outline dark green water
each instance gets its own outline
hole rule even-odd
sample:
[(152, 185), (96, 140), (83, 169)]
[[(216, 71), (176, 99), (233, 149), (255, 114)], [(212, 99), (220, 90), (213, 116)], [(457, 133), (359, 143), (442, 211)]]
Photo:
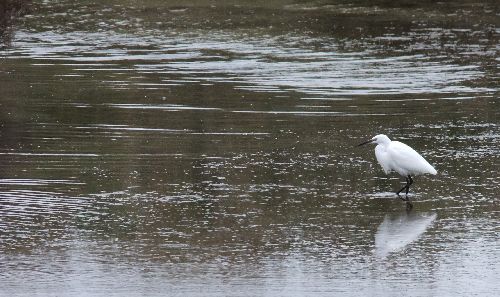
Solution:
[[(357, 1), (147, 1), (57, 1), (35, 2), (28, 13), (6, 27), (0, 53), (0, 296), (495, 296), (500, 294), (499, 202), (500, 174), (500, 114), (498, 61), (499, 11), (495, 2), (447, 2), (423, 4)], [(373, 147), (354, 147), (358, 143), (380, 132), (411, 145), (438, 169), (438, 176), (417, 176), (411, 192), (414, 208), (409, 213), (394, 193), (404, 181), (396, 175), (386, 176), (374, 158)]]

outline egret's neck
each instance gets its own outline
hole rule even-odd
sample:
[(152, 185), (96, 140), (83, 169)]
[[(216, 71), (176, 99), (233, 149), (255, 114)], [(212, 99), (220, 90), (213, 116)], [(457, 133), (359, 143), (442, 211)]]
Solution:
[(385, 152), (387, 149), (387, 145), (383, 143), (380, 143), (376, 145), (375, 149), (376, 151)]

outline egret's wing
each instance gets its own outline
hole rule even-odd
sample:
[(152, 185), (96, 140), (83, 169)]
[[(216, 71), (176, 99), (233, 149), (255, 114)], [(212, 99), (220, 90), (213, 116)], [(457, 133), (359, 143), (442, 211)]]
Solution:
[(392, 161), (389, 156), (388, 152), (381, 146), (376, 146), (375, 151), (376, 158), (378, 162), (381, 166), (386, 174), (390, 173), (393, 170), (392, 165)]
[(392, 141), (387, 150), (390, 158), (391, 158), (394, 169), (399, 172), (399, 169), (408, 173), (406, 174), (421, 174), (425, 173), (436, 174), (436, 170), (419, 154), (413, 149), (407, 145), (403, 143), (396, 141)]

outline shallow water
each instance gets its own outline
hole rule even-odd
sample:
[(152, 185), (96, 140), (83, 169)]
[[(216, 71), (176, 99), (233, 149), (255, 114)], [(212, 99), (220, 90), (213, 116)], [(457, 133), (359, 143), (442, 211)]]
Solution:
[[(0, 270), (1, 296), (158, 296), (163, 294), (197, 296), (402, 296), (497, 296), (500, 292), (497, 277), (500, 265), (499, 232), (500, 104), (498, 100), (498, 12), (494, 2), (441, 4), (391, 6), (382, 1), (375, 7), (362, 1), (352, 3), (321, 1), (185, 1), (169, 4), (151, 0), (137, 6), (136, 1), (34, 3), (30, 14), (17, 19), (0, 51)], [(380, 132), (411, 145), (438, 169), (439, 175), (417, 177), (410, 193), (414, 206), (410, 212), (394, 193), (404, 180), (393, 174), (387, 178), (375, 160), (373, 149), (354, 145)]]

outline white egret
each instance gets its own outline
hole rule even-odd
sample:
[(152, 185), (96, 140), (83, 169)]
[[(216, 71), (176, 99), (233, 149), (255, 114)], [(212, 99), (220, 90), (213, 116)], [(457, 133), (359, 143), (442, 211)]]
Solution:
[[(433, 166), (428, 163), (422, 156), (409, 146), (403, 143), (396, 141), (391, 141), (386, 135), (380, 134), (358, 145), (359, 146), (370, 143), (376, 143), (375, 152), (376, 158), (386, 174), (395, 171), (406, 178), (406, 185), (398, 191), (396, 193), (399, 197), (407, 202), (409, 201), (408, 196), (409, 189), (413, 182), (412, 176), (424, 174), (429, 174), (436, 175), (437, 173)], [(399, 195), (404, 189), (406, 194), (405, 199), (404, 199)]]

